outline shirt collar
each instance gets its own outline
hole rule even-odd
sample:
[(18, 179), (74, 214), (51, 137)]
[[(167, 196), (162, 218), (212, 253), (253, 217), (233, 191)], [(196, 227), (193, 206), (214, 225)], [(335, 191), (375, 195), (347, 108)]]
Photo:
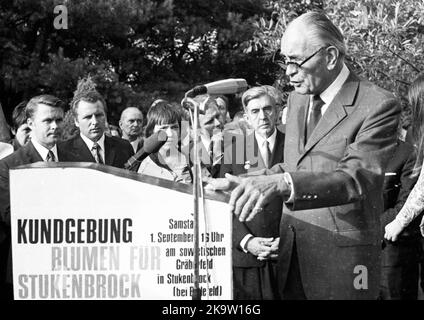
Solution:
[(138, 138), (135, 140), (129, 143), (132, 145), (132, 146), (135, 153), (137, 152), (137, 149), (139, 144), (141, 140), (140, 136), (139, 138)]
[(209, 133), (203, 133), (203, 131), (200, 135), (201, 139), (202, 142), (205, 147), (209, 147), (209, 146), (211, 142), (211, 137), (207, 134)]
[(56, 144), (50, 149), (49, 149), (40, 144), (35, 138), (32, 138), (31, 141), (33, 144), (33, 145), (43, 160), (44, 161), (46, 160), (49, 150), (51, 150), (53, 153), (55, 157), (55, 161), (58, 161), (57, 145)]
[[(92, 140), (85, 136), (81, 133), (80, 134), (80, 135), (83, 140), (86, 144), (90, 151), (91, 151), (94, 144), (94, 142)], [(105, 138), (105, 134), (103, 134), (99, 140), (98, 139), (97, 143), (100, 147), (103, 152), (105, 150), (104, 145)]]
[[(274, 132), (266, 139), (268, 141), (270, 150), (273, 150), (274, 148), (275, 142), (276, 140), (277, 130), (278, 129), (274, 128)], [(255, 131), (255, 137), (258, 143), (258, 145), (261, 149), (264, 145), (265, 141), (265, 139)]]
[(347, 79), (349, 75), (350, 71), (344, 63), (342, 69), (336, 79), (331, 83), (329, 87), (320, 94), (320, 97), (325, 104), (328, 105), (330, 104), (340, 90), (343, 85)]

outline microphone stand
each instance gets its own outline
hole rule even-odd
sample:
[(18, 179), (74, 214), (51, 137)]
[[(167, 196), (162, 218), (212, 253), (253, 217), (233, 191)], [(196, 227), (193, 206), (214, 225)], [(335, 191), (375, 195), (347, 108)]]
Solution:
[[(192, 300), (201, 300), (201, 291), (199, 285), (199, 241), (199, 192), (201, 185), (199, 179), (200, 179), (199, 168), (200, 167), (199, 162), (198, 152), (199, 128), (199, 107), (198, 103), (193, 103), (194, 107), (193, 114), (193, 128), (194, 150), (193, 161), (194, 165), (193, 178), (193, 199), (194, 209), (193, 226), (194, 238), (193, 236), (194, 244), (194, 255), (193, 259), (194, 269), (194, 276), (193, 291)], [(182, 106), (186, 102), (189, 95), (190, 91), (186, 95), (182, 102)]]

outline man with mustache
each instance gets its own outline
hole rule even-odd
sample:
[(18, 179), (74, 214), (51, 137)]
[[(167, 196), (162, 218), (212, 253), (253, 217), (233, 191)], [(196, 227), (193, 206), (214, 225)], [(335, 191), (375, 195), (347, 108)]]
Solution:
[(42, 95), (32, 98), (27, 104), (25, 109), (28, 127), (31, 131), (31, 140), (23, 146), (13, 153), (0, 161), (0, 298), (12, 299), (12, 279), (10, 247), (10, 223), (9, 170), (18, 166), (32, 163), (40, 161), (55, 162), (62, 161), (67, 158), (66, 150), (60, 147), (56, 144), (60, 135), (64, 114), (62, 101), (55, 97), (50, 95)]
[(105, 135), (106, 125), (106, 103), (102, 96), (96, 90), (92, 89), (86, 90), (83, 89), (76, 92), (71, 104), (72, 111), (75, 119), (75, 125), (80, 129), (80, 134), (62, 143), (61, 146), (65, 149), (69, 151), (70, 155), (65, 161), (78, 162), (95, 162), (100, 164), (104, 164), (120, 168), (124, 168), (124, 164), (134, 153), (133, 149), (129, 142), (118, 137), (110, 136)]

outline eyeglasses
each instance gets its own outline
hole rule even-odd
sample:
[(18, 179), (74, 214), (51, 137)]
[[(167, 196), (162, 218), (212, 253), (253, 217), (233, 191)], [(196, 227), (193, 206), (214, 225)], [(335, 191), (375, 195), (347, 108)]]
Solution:
[(305, 63), (311, 59), (320, 52), (324, 49), (327, 49), (328, 47), (327, 45), (326, 47), (322, 47), (320, 48), (311, 55), (300, 62), (291, 61), (287, 61), (285, 57), (283, 57), (283, 60), (280, 60), (276, 61), (283, 69), (287, 69), (289, 65), (291, 65), (297, 69), (301, 68)]

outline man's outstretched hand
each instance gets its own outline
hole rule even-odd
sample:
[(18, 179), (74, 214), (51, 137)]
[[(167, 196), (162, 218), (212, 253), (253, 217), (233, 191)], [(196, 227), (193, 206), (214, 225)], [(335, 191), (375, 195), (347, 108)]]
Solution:
[(268, 204), (274, 197), (279, 196), (288, 197), (290, 194), (290, 188), (286, 183), (282, 174), (268, 175), (264, 176), (242, 177), (237, 177), (226, 173), (225, 178), (213, 179), (206, 179), (207, 184), (206, 189), (213, 190), (231, 191), (231, 197), (229, 203), (231, 211), (238, 216), (241, 222), (252, 220), (255, 215), (263, 211), (264, 206)]

